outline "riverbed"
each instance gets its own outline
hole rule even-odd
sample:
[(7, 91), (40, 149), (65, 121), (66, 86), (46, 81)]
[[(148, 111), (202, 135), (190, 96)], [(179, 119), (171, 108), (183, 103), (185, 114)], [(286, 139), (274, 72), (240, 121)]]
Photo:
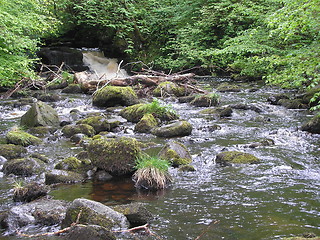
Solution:
[[(147, 208), (155, 217), (150, 229), (163, 239), (194, 239), (203, 233), (202, 239), (226, 239), (231, 240), (278, 239), (310, 232), (320, 235), (320, 135), (300, 131), (299, 127), (313, 116), (306, 110), (295, 110), (273, 105), (267, 102), (268, 96), (284, 91), (279, 89), (257, 84), (240, 83), (242, 91), (221, 93), (221, 106), (242, 103), (258, 107), (261, 111), (234, 109), (231, 117), (221, 119), (198, 113), (205, 108), (194, 107), (187, 103), (180, 103), (174, 98), (163, 99), (184, 119), (188, 120), (193, 126), (192, 135), (173, 139), (185, 144), (193, 157), (192, 165), (196, 168), (196, 172), (181, 172), (173, 168), (169, 170), (175, 181), (170, 189), (153, 193), (138, 192), (130, 178), (119, 178), (104, 182), (95, 182), (89, 181), (79, 184), (59, 186), (48, 193), (56, 199), (71, 200), (82, 197), (98, 201), (108, 205), (113, 205), (137, 201), (145, 203)], [(29, 152), (36, 152), (47, 155), (51, 161), (48, 167), (53, 167), (55, 163), (82, 150), (81, 147), (68, 141), (57, 132), (46, 140), (51, 144), (28, 148)], [(67, 119), (70, 110), (77, 108), (81, 112), (105, 111), (91, 106), (91, 96), (82, 94), (72, 95), (58, 93), (62, 96), (62, 100), (53, 104), (62, 119)], [(215, 163), (215, 156), (225, 150), (236, 150), (250, 153), (261, 159), (261, 163), (249, 165), (236, 165), (223, 167)], [(8, 129), (19, 124), (20, 116), (29, 108), (26, 106), (11, 108), (6, 100), (1, 100), (0, 138), (4, 136)], [(11, 176), (5, 176), (0, 172), (0, 195), (1, 211), (15, 205), (12, 200), (12, 184), (16, 179)], [(134, 124), (126, 123), (119, 135), (134, 137), (143, 142), (155, 142), (154, 154), (170, 139), (158, 138), (150, 134), (133, 133)], [(230, 80), (214, 78), (201, 81), (200, 86), (213, 91), (218, 84)], [(275, 145), (252, 148), (248, 145), (270, 138)], [(36, 181), (43, 181), (43, 176), (37, 176)], [(219, 125), (220, 129), (213, 130), (213, 125)]]

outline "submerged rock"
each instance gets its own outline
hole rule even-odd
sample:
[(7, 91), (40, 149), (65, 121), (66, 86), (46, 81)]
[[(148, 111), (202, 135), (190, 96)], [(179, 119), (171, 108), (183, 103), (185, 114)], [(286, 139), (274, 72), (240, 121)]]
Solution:
[(27, 153), (27, 150), (23, 146), (11, 144), (0, 144), (0, 155), (7, 159), (12, 159), (21, 157), (23, 154)]
[(94, 106), (103, 107), (122, 106), (128, 106), (136, 104), (140, 101), (139, 100), (136, 94), (131, 87), (125, 87), (109, 86), (105, 86), (97, 91), (94, 95), (93, 98), (93, 104)]
[(215, 160), (216, 162), (217, 163), (223, 166), (227, 166), (233, 164), (250, 164), (259, 163), (260, 161), (260, 159), (251, 154), (242, 152), (234, 151), (225, 151), (227, 152), (222, 152), (217, 155)]
[(45, 168), (45, 164), (41, 161), (39, 159), (35, 158), (27, 157), (29, 158), (12, 159), (4, 163), (2, 170), (6, 175), (12, 174), (20, 176), (28, 176), (37, 175), (43, 172)]
[(131, 173), (134, 171), (135, 161), (141, 152), (140, 146), (138, 141), (133, 138), (122, 137), (118, 139), (100, 139), (94, 140), (90, 142), (87, 149), (89, 157), (92, 162), (93, 166), (106, 171), (113, 175), (122, 175)]
[(192, 131), (192, 125), (188, 122), (184, 120), (179, 120), (181, 121), (176, 121), (172, 123), (159, 127), (152, 129), (151, 133), (159, 137), (180, 137), (190, 135)]
[(203, 114), (207, 114), (213, 116), (215, 118), (220, 118), (231, 117), (233, 112), (231, 107), (219, 107), (215, 108), (210, 108), (202, 110), (198, 113)]
[(158, 121), (156, 120), (152, 114), (145, 114), (141, 119), (135, 126), (134, 131), (142, 133), (149, 133), (151, 130), (152, 129), (158, 125)]
[(304, 124), (301, 128), (302, 131), (307, 131), (311, 133), (313, 133), (320, 134), (320, 114), (319, 114), (315, 116), (311, 119), (311, 120)]
[(170, 141), (161, 149), (158, 155), (161, 159), (169, 160), (168, 161), (173, 165), (171, 166), (177, 167), (181, 165), (186, 165), (191, 163), (192, 161), (192, 157), (188, 150), (183, 144), (176, 141)]
[(12, 130), (7, 133), (6, 138), (8, 142), (8, 143), (12, 143), (12, 144), (24, 146), (37, 145), (41, 143), (42, 143), (42, 141), (41, 139), (26, 132), (21, 130)]
[(48, 185), (62, 183), (74, 183), (83, 181), (85, 178), (82, 174), (71, 171), (61, 170), (57, 170), (55, 169), (45, 174), (45, 183)]
[(65, 218), (62, 223), (63, 228), (67, 227), (78, 220), (78, 223), (82, 224), (97, 225), (105, 228), (109, 230), (128, 228), (129, 227), (129, 223), (127, 219), (124, 215), (120, 213), (115, 211), (109, 207), (106, 206), (101, 203), (92, 200), (77, 198), (79, 199), (75, 199), (67, 210)]
[(50, 106), (45, 103), (39, 101), (35, 103), (34, 103), (30, 109), (21, 117), (20, 125), (23, 126), (31, 127), (42, 126), (58, 126), (60, 122), (57, 112)]

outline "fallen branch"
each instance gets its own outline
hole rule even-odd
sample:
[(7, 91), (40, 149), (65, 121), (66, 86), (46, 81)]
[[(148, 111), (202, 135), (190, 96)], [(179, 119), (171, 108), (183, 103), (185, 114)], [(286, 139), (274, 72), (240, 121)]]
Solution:
[(132, 232), (140, 230), (144, 230), (146, 234), (153, 236), (154, 236), (158, 239), (162, 240), (162, 238), (154, 233), (153, 234), (149, 228), (149, 224), (148, 223), (144, 225), (143, 225), (128, 229), (125, 230), (113, 231), (114, 233), (127, 232), (131, 233)]
[(212, 222), (214, 221), (211, 221), (207, 228), (196, 238), (194, 239), (197, 240), (198, 240), (207, 233), (212, 226), (220, 222), (219, 220), (215, 220), (217, 221)]

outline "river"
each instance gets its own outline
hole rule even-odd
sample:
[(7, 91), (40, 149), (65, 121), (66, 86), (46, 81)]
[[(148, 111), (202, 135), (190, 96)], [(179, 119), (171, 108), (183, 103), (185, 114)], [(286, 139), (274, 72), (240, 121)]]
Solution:
[[(204, 108), (193, 107), (187, 103), (179, 103), (174, 99), (166, 99), (179, 114), (193, 125), (192, 135), (175, 139), (186, 145), (193, 157), (194, 172), (181, 172), (176, 169), (169, 169), (175, 181), (170, 189), (152, 194), (137, 191), (130, 179), (115, 179), (108, 182), (96, 182), (88, 181), (82, 184), (66, 185), (53, 189), (49, 194), (56, 199), (72, 200), (79, 197), (83, 197), (99, 201), (107, 205), (112, 205), (136, 201), (146, 203), (146, 207), (154, 214), (155, 218), (151, 225), (151, 230), (163, 239), (194, 239), (203, 233), (202, 239), (226, 239), (231, 240), (278, 239), (310, 232), (320, 235), (320, 135), (300, 131), (299, 127), (313, 116), (305, 110), (294, 110), (269, 104), (267, 100), (268, 96), (282, 91), (278, 89), (264, 86), (257, 84), (243, 84), (241, 92), (221, 93), (221, 106), (240, 103), (251, 104), (261, 109), (261, 113), (251, 110), (234, 109), (231, 118), (219, 119), (198, 113)], [(69, 143), (62, 135), (57, 134), (48, 139), (49, 145), (30, 147), (29, 151), (35, 151), (49, 156), (52, 161), (49, 168), (56, 162), (81, 150), (79, 146)], [(53, 104), (63, 120), (71, 109), (78, 108), (81, 112), (100, 111), (104, 110), (92, 107), (90, 96), (81, 94), (75, 95), (60, 94), (63, 100)], [(215, 155), (226, 150), (234, 150), (248, 152), (261, 159), (261, 163), (250, 165), (238, 165), (223, 167), (215, 164)], [(19, 117), (29, 108), (25, 106), (14, 108), (10, 107), (7, 100), (1, 100), (0, 137), (3, 137), (9, 128), (19, 123)], [(0, 195), (1, 211), (15, 205), (12, 201), (12, 185), (14, 177), (0, 174)], [(143, 142), (153, 142), (157, 144), (154, 150), (156, 152), (168, 141), (148, 134), (134, 134), (130, 131), (122, 131), (121, 135), (134, 137)], [(215, 78), (202, 81), (200, 85), (207, 89), (214, 89), (217, 84), (229, 80)], [(272, 139), (275, 145), (249, 149), (248, 145), (265, 139)], [(219, 125), (221, 129), (211, 131), (209, 126)], [(128, 123), (125, 128), (133, 129), (133, 125)], [(37, 181), (43, 181), (43, 176), (38, 176)]]

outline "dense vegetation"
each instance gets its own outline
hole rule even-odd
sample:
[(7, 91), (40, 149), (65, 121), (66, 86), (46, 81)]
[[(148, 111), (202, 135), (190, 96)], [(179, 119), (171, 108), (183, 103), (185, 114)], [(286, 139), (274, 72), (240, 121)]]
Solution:
[(320, 15), (320, 6), (317, 0), (173, 0), (143, 0), (139, 1), (129, 0), (57, 0), (50, 4), (44, 0), (0, 0), (0, 73), (1, 85), (10, 86), (23, 77), (30, 77), (34, 53), (39, 45), (41, 39), (47, 38), (56, 32), (63, 34), (73, 29), (95, 35), (100, 46), (111, 45), (122, 53), (131, 61), (141, 61), (151, 67), (158, 69), (178, 71), (199, 66), (205, 74), (230, 74), (236, 79), (264, 79), (266, 83), (275, 84), (286, 87), (303, 89), (318, 86), (320, 78), (319, 49)]

